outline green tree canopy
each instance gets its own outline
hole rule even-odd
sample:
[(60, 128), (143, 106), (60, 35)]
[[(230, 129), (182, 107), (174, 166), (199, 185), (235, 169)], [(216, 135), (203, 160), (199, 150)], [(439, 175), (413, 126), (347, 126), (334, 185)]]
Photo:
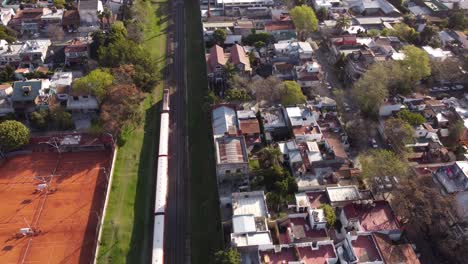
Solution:
[(214, 258), (214, 264), (239, 264), (241, 263), (241, 259), (240, 254), (237, 250), (230, 248), (232, 249), (225, 250), (221, 250), (215, 253)]
[(455, 10), (449, 15), (448, 26), (449, 28), (457, 30), (463, 30), (467, 28), (468, 26), (468, 19), (465, 15), (463, 11), (464, 10)]
[(403, 111), (398, 112), (397, 117), (405, 121), (411, 125), (415, 126), (423, 124), (425, 122), (425, 118), (419, 113), (415, 113), (410, 111), (406, 109), (402, 110)]
[(403, 23), (399, 23), (399, 24), (394, 25), (392, 30), (389, 30), (389, 35), (398, 37), (400, 40), (411, 43), (415, 43), (419, 37), (419, 33), (413, 28)]
[(251, 96), (250, 95), (246, 89), (228, 89), (230, 90), (226, 91), (225, 98), (227, 101), (231, 101), (243, 102), (251, 100)]
[(12, 120), (8, 120), (0, 123), (0, 150), (6, 152), (14, 150), (19, 148), (29, 143), (30, 137), (30, 132), (28, 128), (20, 122)]
[(224, 29), (216, 29), (213, 33), (213, 38), (217, 45), (223, 45), (226, 39), (227, 35), (227, 31)]
[(64, 0), (53, 0), (53, 3), (55, 7), (59, 9), (63, 9), (65, 6), (66, 1)]
[(328, 10), (324, 7), (322, 7), (317, 10), (317, 14), (316, 14), (318, 19), (320, 20), (318, 21), (323, 21), (327, 19), (328, 19)]
[(4, 39), (5, 40), (9, 43), (12, 43), (16, 41), (17, 40), (16, 36), (16, 32), (13, 30), (5, 26), (1, 25), (0, 26), (0, 39)]
[(327, 221), (328, 226), (332, 226), (335, 224), (336, 220), (336, 215), (335, 211), (332, 206), (331, 206), (328, 204), (324, 204), (319, 207), (324, 210), (324, 214)]
[(351, 25), (351, 19), (346, 15), (341, 15), (336, 21), (335, 28), (339, 30), (340, 32), (344, 32), (342, 31), (347, 28)]
[(280, 89), (281, 99), (281, 103), (286, 106), (290, 105), (294, 105), (302, 103), (305, 103), (306, 99), (305, 95), (302, 93), (300, 85), (297, 82), (293, 81), (284, 81)]
[(391, 177), (404, 178), (406, 177), (409, 171), (409, 165), (402, 157), (391, 151), (382, 149), (375, 149), (359, 155), (359, 161), (361, 165), (361, 169), (362, 171), (361, 176), (365, 179), (372, 180), (376, 177), (383, 177), (387, 176)]
[(108, 71), (101, 69), (97, 69), (92, 71), (87, 75), (74, 81), (73, 86), (73, 90), (84, 93), (90, 93), (98, 98), (101, 102), (105, 97), (108, 88), (113, 82), (113, 77)]
[(360, 108), (361, 111), (364, 115), (372, 117), (376, 117), (378, 113), (380, 106), (388, 96), (387, 81), (386, 82), (387, 71), (386, 67), (382, 64), (378, 63), (379, 64), (373, 64), (369, 69), (354, 85), (352, 91), (352, 95), (355, 99)]
[(290, 14), (297, 31), (298, 31), (299, 35), (302, 39), (305, 39), (306, 35), (312, 33), (318, 29), (318, 21), (316, 16), (312, 8), (306, 5), (300, 5), (302, 6), (297, 6), (290, 10)]
[(399, 118), (390, 118), (385, 121), (385, 135), (388, 141), (392, 147), (394, 151), (400, 154), (403, 154), (407, 152), (406, 144), (409, 144), (414, 142), (413, 138), (414, 130), (410, 124), (403, 120)]
[(429, 58), (428, 54), (423, 50), (419, 48), (412, 45), (406, 46), (401, 49), (405, 55), (405, 59), (400, 62), (403, 67), (404, 72), (406, 72), (406, 81), (411, 82), (409, 83), (414, 83), (422, 79), (427, 77), (431, 75), (431, 70)]
[(274, 41), (274, 37), (268, 33), (264, 32), (259, 33), (253, 32), (254, 33), (250, 34), (242, 39), (242, 42), (246, 45), (254, 46), (256, 42), (262, 42), (266, 44), (268, 44)]

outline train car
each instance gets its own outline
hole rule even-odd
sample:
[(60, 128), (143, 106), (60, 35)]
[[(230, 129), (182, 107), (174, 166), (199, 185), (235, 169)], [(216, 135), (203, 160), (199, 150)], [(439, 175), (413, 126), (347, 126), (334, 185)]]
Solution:
[(164, 233), (165, 219), (165, 215), (155, 215), (154, 226), (153, 243), (152, 260), (152, 264), (163, 264), (164, 262)]
[(155, 207), (154, 211), (155, 215), (158, 215), (165, 214), (166, 207), (167, 201), (167, 195), (168, 177), (167, 173), (168, 169), (168, 158), (167, 156), (163, 156), (158, 158), (157, 179), (157, 185), (155, 197)]
[(169, 102), (170, 94), (170, 90), (168, 89), (164, 89), (163, 92), (163, 98), (162, 112), (169, 112), (170, 108), (169, 106), (170, 100)]
[(169, 141), (168, 143), (169, 137), (169, 113), (163, 113), (161, 114), (160, 125), (160, 129), (159, 148), (159, 155), (157, 156), (167, 156), (168, 154), (168, 147)]

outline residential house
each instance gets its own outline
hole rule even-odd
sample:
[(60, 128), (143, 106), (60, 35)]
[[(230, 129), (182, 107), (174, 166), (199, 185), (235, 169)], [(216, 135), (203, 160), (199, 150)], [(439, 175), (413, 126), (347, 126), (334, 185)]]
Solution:
[(397, 24), (402, 22), (402, 18), (400, 16), (396, 17), (380, 16), (370, 16), (372, 17), (364, 16), (358, 16), (360, 17), (355, 17), (352, 19), (354, 24), (359, 26), (363, 28), (367, 31), (373, 29), (379, 30), (388, 29), (393, 29), (393, 25)]
[(80, 25), (80, 14), (78, 10), (65, 10), (62, 19), (62, 26), (69, 32), (71, 32), (78, 29)]
[(78, 9), (80, 20), (80, 31), (87, 32), (91, 32), (99, 28), (100, 22), (97, 16), (98, 12), (102, 12), (104, 10), (102, 2), (99, 0), (80, 0), (78, 3)]
[[(73, 115), (92, 114), (96, 113), (99, 109), (99, 104), (98, 99), (94, 96), (87, 93), (76, 91), (72, 89), (72, 90), (69, 94), (68, 98), (66, 102), (66, 109), (72, 112)], [(62, 99), (65, 91), (61, 89), (58, 89), (58, 93), (62, 94)]]
[(72, 72), (55, 72), (53, 76), (51, 77), (50, 82), (50, 86), (49, 86), (51, 91), (56, 94), (58, 100), (65, 105), (68, 100), (69, 95), (73, 78), (73, 76)]
[(274, 37), (276, 41), (280, 41), (293, 39), (297, 37), (295, 27), (292, 21), (290, 20), (283, 20), (279, 21), (273, 21), (265, 23), (265, 32), (269, 33), (270, 34)]
[(265, 135), (266, 141), (271, 143), (273, 140), (279, 140), (283, 139), (288, 138), (290, 134), (289, 131), (289, 127), (286, 120), (283, 108), (281, 107), (272, 107), (270, 108), (266, 108), (260, 109), (260, 113)]
[(46, 58), (47, 53), (48, 49), (52, 42), (48, 39), (38, 39), (36, 40), (29, 40), (25, 42), (19, 51), (19, 54), (21, 59), (21, 63), (23, 66), (32, 67), (43, 64)]
[(399, 102), (387, 101), (380, 106), (379, 111), (379, 115), (382, 117), (387, 117), (392, 115), (397, 112), (398, 112), (403, 109), (406, 108), (403, 104)]
[(260, 143), (260, 128), (258, 120), (254, 111), (250, 110), (237, 110), (237, 119), (239, 130), (239, 134), (244, 135), (246, 141), (247, 147), (253, 146)]
[(417, 264), (421, 264), (411, 244), (407, 243), (396, 243), (387, 235), (378, 233), (374, 233), (373, 236), (376, 245), (382, 256), (384, 263), (389, 264), (406, 263)]
[(258, 246), (267, 245), (272, 245), (273, 243), (272, 237), (267, 224), (267, 220), (269, 217), (268, 209), (265, 195), (263, 191), (254, 191), (250, 192), (232, 193), (232, 221), (231, 246), (247, 251), (255, 251)]
[(9, 84), (0, 84), (0, 116), (5, 116), (5, 115), (14, 113), (14, 109), (12, 105), (11, 96), (13, 93), (13, 89), (11, 85)]
[(283, 41), (279, 41), (279, 42), (274, 44), (274, 47), (276, 56), (281, 57), (285, 57), (303, 60), (311, 60), (313, 55), (313, 50), (311, 45), (307, 42), (300, 42), (292, 40), (287, 40)]
[(329, 237), (326, 226), (327, 224), (323, 209), (311, 209), (305, 213), (299, 213), (289, 214), (285, 220), (282, 219), (277, 221), (279, 232), (279, 240), (280, 244), (304, 243), (311, 242), (324, 241), (328, 241)]
[(270, 245), (263, 245), (258, 247), (258, 257), (259, 259), (252, 263), (269, 263), (274, 264), (287, 263), (316, 264), (320, 263), (327, 264), (333, 264), (338, 263), (338, 255), (332, 240), (325, 240), (324, 241), (310, 242), (294, 244)]
[(4, 40), (0, 40), (0, 66), (10, 65), (14, 67), (18, 66), (20, 64), (21, 60), (20, 54), (20, 50), (23, 45), (21, 44), (10, 44)]
[(387, 201), (379, 201), (365, 200), (363, 201), (350, 203), (344, 206), (340, 213), (339, 218), (342, 224), (342, 230), (343, 234), (353, 231), (360, 233), (360, 232), (368, 234), (371, 233), (380, 233), (388, 235), (393, 240), (398, 240), (401, 235), (400, 225), (392, 209)]
[(429, 56), (429, 58), (435, 61), (443, 61), (452, 56), (452, 55), (451, 51), (445, 51), (440, 48), (435, 48), (435, 49), (429, 46), (425, 46), (421, 47), (426, 51)]
[(54, 7), (50, 9), (48, 8), (44, 8), (44, 11), (42, 16), (41, 17), (42, 24), (45, 26), (52, 25), (57, 25), (61, 27), (62, 25), (62, 21), (64, 13), (64, 9), (58, 9)]
[(242, 19), (238, 19), (234, 24), (234, 29), (233, 33), (236, 35), (240, 35), (243, 37), (245, 37), (251, 34), (252, 32), (252, 30), (256, 29), (256, 27), (253, 20)]
[(66, 46), (64, 50), (65, 56), (65, 63), (67, 66), (76, 65), (81, 65), (87, 62), (87, 60), (89, 57), (89, 47), (88, 43), (86, 43), (77, 39), (74, 39), (70, 44)]
[(304, 64), (300, 66), (296, 66), (295, 69), (295, 78), (298, 84), (304, 89), (308, 89), (318, 87), (320, 86), (322, 79), (322, 73), (320, 63), (319, 65), (317, 61), (312, 61), (314, 62), (307, 62)]
[(289, 80), (294, 80), (294, 66), (292, 63), (286, 62), (274, 62), (272, 67), (273, 69), (272, 74), (276, 77), (284, 81)]
[(442, 188), (443, 191), (450, 194), (459, 192), (468, 191), (468, 161), (457, 161), (450, 165), (440, 167), (435, 171), (433, 175), (436, 180)]
[(0, 8), (0, 21), (3, 26), (7, 26), (10, 20), (15, 16), (15, 12), (14, 12), (13, 8)]
[(320, 8), (324, 8), (328, 11), (330, 8), (334, 7), (338, 7), (341, 3), (341, 1), (337, 0), (313, 0), (313, 5), (315, 9), (315, 10), (319, 10)]
[(331, 206), (336, 207), (343, 207), (354, 202), (361, 201), (369, 200), (373, 200), (372, 195), (367, 191), (359, 191), (355, 185), (348, 186), (327, 187), (326, 192), (328, 200)]
[(212, 119), (213, 137), (216, 138), (221, 137), (227, 135), (236, 136), (238, 132), (236, 114), (235, 108), (230, 105), (217, 105), (213, 107), (212, 114)]
[(355, 12), (365, 16), (400, 16), (401, 12), (395, 7), (386, 0), (347, 0), (347, 6)]
[(243, 47), (237, 44), (235, 44), (230, 50), (229, 60), (228, 61), (234, 65), (239, 74), (244, 75), (250, 75), (252, 72), (252, 67), (251, 69), (249, 58), (245, 51)]
[(224, 52), (223, 48), (217, 45), (214, 45), (210, 50), (209, 54), (207, 57), (207, 67), (208, 77), (219, 81), (223, 79), (224, 77), (224, 67), (227, 62), (227, 59), (224, 53)]
[(310, 141), (321, 141), (323, 137), (322, 133), (317, 121), (319, 114), (308, 107), (287, 107), (286, 111), (289, 123), (292, 129), (292, 132), (297, 141), (301, 142)]
[(224, 136), (222, 137), (215, 138), (216, 162), (216, 169), (219, 183), (226, 180), (235, 180), (241, 178), (249, 173), (248, 155), (245, 140), (243, 136)]
[(44, 14), (44, 8), (26, 8), (22, 10), (18, 9), (14, 17), (10, 20), (8, 26), (15, 30), (21, 34), (33, 34), (38, 33), (42, 26), (42, 21), (41, 19)]
[(47, 91), (48, 84), (45, 80), (37, 79), (36, 80), (20, 81), (14, 82), (13, 87), (13, 93), (11, 96), (11, 100), (16, 113), (21, 114), (28, 115), (33, 112), (39, 107), (48, 107), (50, 102), (49, 103), (50, 95)]
[(215, 6), (220, 7), (226, 8), (241, 7), (257, 7), (268, 6), (272, 6), (274, 5), (274, 1), (270, 0), (244, 0), (240, 1), (224, 0), (215, 0)]
[(293, 175), (301, 175), (305, 172), (306, 168), (301, 153), (302, 155), (301, 150), (299, 146), (296, 141), (294, 139), (283, 142), (278, 142), (278, 147), (283, 156), (282, 159), (283, 161), (288, 163), (293, 173)]
[(384, 259), (378, 247), (372, 234), (356, 234), (348, 233), (343, 241), (337, 244), (337, 250), (339, 258), (342, 263), (363, 263), (384, 264)]

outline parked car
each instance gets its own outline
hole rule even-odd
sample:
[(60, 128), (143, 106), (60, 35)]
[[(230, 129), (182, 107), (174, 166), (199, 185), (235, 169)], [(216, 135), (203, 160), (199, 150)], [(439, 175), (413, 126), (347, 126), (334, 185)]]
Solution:
[(378, 146), (376, 140), (372, 138), (370, 141), (370, 146), (373, 148), (378, 148)]
[(464, 86), (462, 85), (453, 85), (451, 88), (451, 90), (456, 91), (465, 89), (464, 88)]

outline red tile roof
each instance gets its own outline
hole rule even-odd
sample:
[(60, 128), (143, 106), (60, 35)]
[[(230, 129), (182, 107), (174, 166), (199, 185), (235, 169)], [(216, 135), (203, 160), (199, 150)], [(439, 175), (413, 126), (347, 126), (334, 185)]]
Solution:
[(357, 258), (359, 263), (362, 262), (367, 262), (382, 261), (382, 257), (381, 257), (377, 247), (371, 235), (361, 235), (357, 237), (357, 239), (351, 242), (354, 252)]
[(284, 21), (278, 21), (270, 22), (265, 24), (265, 30), (269, 31), (284, 30), (294, 30), (295, 28), (295, 27), (292, 21), (286, 20)]
[(410, 244), (403, 244), (397, 245), (393, 244), (389, 237), (383, 234), (376, 233), (372, 235), (379, 249), (386, 264), (397, 264), (401, 263), (410, 264), (421, 264)]
[(239, 120), (240, 129), (243, 135), (244, 134), (256, 134), (260, 133), (260, 129), (259, 124), (257, 119), (247, 119), (243, 120)]
[(399, 226), (398, 222), (388, 202), (384, 201), (375, 201), (373, 206), (365, 205), (349, 204), (344, 207), (344, 213), (348, 219), (358, 219), (360, 222), (360, 224), (364, 231), (383, 231), (398, 230)]
[(294, 261), (298, 261), (295, 253), (295, 249), (291, 247), (292, 248), (282, 248), (280, 252), (275, 252), (275, 250), (271, 250), (261, 251), (259, 252), (261, 263), (276, 264), (281, 264), (290, 262)]
[(243, 47), (237, 44), (235, 44), (231, 49), (230, 58), (232, 63), (236, 65), (237, 64), (242, 64), (246, 66), (246, 68), (250, 68), (250, 64), (249, 59), (245, 52)]
[(224, 51), (223, 48), (218, 45), (215, 45), (210, 49), (209, 62), (212, 68), (219, 64), (220, 65), (225, 65), (226, 63), (226, 59), (224, 55)]
[(334, 247), (331, 245), (321, 245), (318, 249), (314, 250), (310, 247), (309, 246), (305, 247), (297, 247), (298, 253), (301, 261), (305, 264), (328, 264), (328, 259), (337, 257), (336, 254)]

